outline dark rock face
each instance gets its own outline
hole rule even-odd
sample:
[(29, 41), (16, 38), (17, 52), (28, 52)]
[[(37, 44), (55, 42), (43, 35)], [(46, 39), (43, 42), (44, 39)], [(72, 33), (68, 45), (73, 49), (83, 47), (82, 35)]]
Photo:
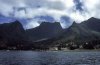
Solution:
[(58, 36), (59, 35), (60, 35), (63, 30), (59, 22), (52, 23), (46, 22), (44, 22), (40, 24), (41, 25), (35, 28), (26, 30), (27, 35), (29, 36), (31, 40), (35, 40), (46, 39)]
[[(100, 40), (99, 42), (100, 38), (100, 33), (92, 30), (87, 27), (84, 26), (76, 23), (74, 21), (73, 23), (67, 30), (66, 28), (64, 32), (61, 36), (60, 34), (60, 38), (59, 36), (57, 40), (52, 43), (56, 44), (60, 44), (60, 47), (66, 47), (66, 45), (69, 45), (67, 47), (70, 47), (70, 49), (80, 48), (78, 47), (81, 45), (85, 48), (89, 49), (93, 49), (96, 44), (99, 44)], [(88, 45), (87, 47), (86, 43), (87, 41)], [(91, 44), (92, 47), (90, 47)]]
[(25, 31), (23, 28), (22, 24), (18, 21), (16, 21), (14, 22), (2, 24), (0, 24), (0, 41), (7, 42), (5, 43), (9, 44), (7, 43), (16, 44), (12, 42), (14, 42), (18, 43), (16, 42), (21, 41), (22, 41), (26, 40)]
[(89, 30), (91, 29), (86, 28), (83, 26), (74, 22), (73, 23), (68, 29), (67, 28), (63, 35), (63, 36), (67, 36), (66, 37), (71, 39), (72, 40), (85, 40), (83, 41), (92, 40), (100, 37), (100, 33), (93, 31)]
[(81, 23), (81, 25), (83, 25), (87, 27), (92, 30), (99, 32), (100, 32), (100, 19), (98, 19), (93, 17)]
[[(89, 19), (88, 20), (83, 22), (79, 24), (74, 22), (73, 23), (67, 30), (66, 28), (66, 32), (63, 32), (67, 34), (67, 38), (69, 36), (74, 37), (75, 40), (78, 40), (76, 39), (80, 40), (89, 41), (87, 40), (91, 41), (90, 40), (100, 39), (100, 19), (97, 19), (93, 17)], [(73, 40), (73, 39), (72, 38), (72, 40)]]
[[(52, 23), (48, 22), (42, 22), (38, 27), (31, 29), (24, 30), (23, 26), (22, 25), (19, 21), (12, 22), (10, 23), (0, 24), (0, 50), (3, 47), (7, 48), (7, 46), (15, 46), (20, 49), (32, 49), (33, 47), (36, 48), (48, 48), (53, 46), (66, 47), (66, 43), (71, 49), (77, 48), (80, 46), (78, 45), (83, 45), (84, 48), (94, 48), (94, 46), (98, 46), (98, 44), (100, 45), (99, 41), (100, 39), (100, 19), (98, 19), (91, 17), (93, 18), (88, 19), (88, 20), (83, 22), (79, 24), (75, 22), (73, 22), (73, 23), (70, 27), (66, 29), (62, 29), (62, 28), (59, 22)], [(87, 44), (88, 42), (88, 46)]]

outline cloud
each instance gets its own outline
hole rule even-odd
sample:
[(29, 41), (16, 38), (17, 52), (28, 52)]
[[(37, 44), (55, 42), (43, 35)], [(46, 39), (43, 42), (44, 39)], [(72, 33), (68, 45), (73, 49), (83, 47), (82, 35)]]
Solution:
[(28, 29), (36, 27), (40, 25), (38, 21), (37, 23), (38, 19), (32, 19), (28, 21), (27, 20), (27, 25), (24, 27)]
[[(97, 14), (100, 13), (100, 0), (15, 0), (17, 1), (13, 0), (0, 0), (0, 14), (6, 17), (9, 17), (19, 19), (32, 19), (27, 21), (28, 22), (26, 26), (28, 28), (36, 27), (37, 26), (40, 24), (38, 21), (42, 20), (38, 18), (36, 20), (35, 17), (40, 16), (49, 16), (53, 17), (55, 21), (57, 21), (61, 23), (62, 27), (66, 27), (70, 25), (67, 25), (69, 20), (70, 22), (75, 21), (77, 21), (75, 22), (80, 23), (82, 21), (86, 20), (91, 17), (93, 17), (100, 18), (100, 15)], [(69, 17), (68, 21), (66, 20), (67, 21), (61, 20), (62, 15), (63, 16), (65, 16)]]
[(0, 14), (4, 15), (5, 16), (9, 16), (13, 10), (12, 8), (13, 7), (2, 2), (0, 2)]
[[(62, 16), (60, 19), (61, 23), (60, 21), (62, 27), (64, 28), (68, 28), (72, 23), (72, 22), (69, 17), (65, 16)], [(66, 23), (66, 21), (67, 21), (67, 22)], [(66, 24), (67, 24), (67, 25), (66, 26)]]
[(81, 0), (81, 1), (83, 4), (83, 8), (84, 10), (87, 14), (88, 15), (91, 17), (93, 17), (100, 18), (100, 15), (97, 14), (100, 13), (100, 0), (86, 0), (88, 1)]

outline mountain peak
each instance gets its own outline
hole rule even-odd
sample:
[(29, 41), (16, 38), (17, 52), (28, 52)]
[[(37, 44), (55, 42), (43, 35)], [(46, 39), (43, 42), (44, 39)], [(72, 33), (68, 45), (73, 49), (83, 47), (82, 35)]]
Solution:
[(97, 19), (95, 17), (91, 17), (90, 19)]
[(10, 31), (15, 32), (13, 31), (20, 32), (25, 32), (25, 31), (22, 25), (19, 21), (16, 20), (16, 21), (8, 23), (0, 24), (0, 29), (3, 30), (1, 29), (7, 30), (8, 33)]
[(43, 22), (40, 24), (41, 25), (37, 27), (32, 29), (27, 30), (27, 34), (29, 34), (30, 38), (30, 39), (34, 40), (38, 40), (46, 38), (50, 38), (58, 36), (60, 33), (61, 35), (61, 33), (63, 30), (59, 22), (53, 22), (55, 23), (47, 22)]
[(79, 25), (74, 21), (71, 26), (71, 27), (75, 27)]
[(17, 20), (14, 22), (19, 23), (21, 23)]
[(98, 18), (92, 17), (88, 19), (88, 21), (92, 21), (99, 20)]
[(13, 26), (14, 27), (18, 27), (23, 28), (22, 24), (17, 20), (15, 21), (7, 24)]
[(58, 22), (50, 23), (52, 22), (43, 22), (39, 25), (41, 26), (44, 25), (42, 26), (47, 25), (47, 26), (50, 25), (60, 25), (60, 23)]
[(92, 17), (87, 20), (82, 22), (81, 24), (89, 24), (87, 25), (94, 24), (98, 24), (96, 23), (100, 22), (100, 19), (93, 17)]
[(56, 28), (54, 27), (58, 28), (62, 29), (62, 28), (59, 22), (53, 22), (55, 23), (47, 22), (42, 22), (40, 25), (40, 27), (45, 27), (45, 28), (47, 27), (52, 28)]
[(21, 23), (17, 20), (13, 22), (10, 23), (15, 24), (20, 24), (21, 26)]
[(73, 24), (74, 25), (78, 24), (74, 21)]
[(91, 18), (81, 23), (81, 25), (85, 25), (83, 26), (90, 28), (88, 29), (94, 30), (98, 32), (100, 32), (100, 27), (99, 29), (100, 23), (100, 19), (92, 17)]

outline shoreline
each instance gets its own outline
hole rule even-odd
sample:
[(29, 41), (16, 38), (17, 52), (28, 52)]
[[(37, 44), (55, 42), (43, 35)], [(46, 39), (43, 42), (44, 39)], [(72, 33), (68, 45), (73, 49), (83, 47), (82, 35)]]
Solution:
[(94, 51), (92, 52), (98, 51), (99, 53), (100, 49), (77, 49), (75, 50), (0, 50), (1, 51), (30, 51), (43, 52), (49, 52), (47, 51), (54, 52), (86, 52), (89, 51), (87, 52)]

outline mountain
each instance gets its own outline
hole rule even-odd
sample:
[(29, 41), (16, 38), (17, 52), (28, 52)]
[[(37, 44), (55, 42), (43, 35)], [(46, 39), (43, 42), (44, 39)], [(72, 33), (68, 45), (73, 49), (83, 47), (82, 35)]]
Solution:
[[(15, 21), (15, 22), (8, 23), (0, 24), (0, 42), (2, 42), (4, 44), (5, 43), (9, 44), (10, 42), (10, 45), (14, 45), (18, 42), (19, 44), (20, 42), (18, 41), (25, 41), (27, 37), (26, 38), (25, 31), (22, 25), (19, 21)], [(15, 41), (16, 43), (14, 43)]]
[(83, 25), (88, 28), (95, 31), (100, 32), (100, 19), (99, 19), (92, 17), (91, 18), (87, 20), (82, 22), (80, 25)]
[(97, 32), (91, 30), (87, 28), (87, 29), (83, 26), (77, 23), (73, 22), (73, 24), (67, 29), (66, 30), (64, 33), (64, 37), (66, 34), (68, 38), (69, 35), (69, 37), (73, 37), (72, 41), (74, 39), (80, 38), (78, 39), (84, 39), (89, 40), (87, 39), (88, 37), (90, 41), (90, 37), (92, 39), (93, 38), (94, 40), (94, 37), (100, 35), (98, 34), (100, 33), (96, 34)]
[(81, 45), (85, 48), (93, 49), (94, 47), (95, 46), (100, 45), (100, 26), (99, 28), (100, 24), (100, 20), (96, 18), (93, 18), (93, 17), (81, 23), (79, 23), (73, 22), (71, 26), (69, 28), (63, 29), (60, 24), (59, 22), (53, 22), (55, 23), (47, 22), (42, 22), (40, 25), (40, 26), (30, 29), (24, 30), (24, 29), (21, 23), (18, 21), (13, 22), (9, 23), (0, 24), (0, 49), (2, 49), (2, 47), (6, 47), (3, 49), (7, 49), (15, 47), (14, 46), (18, 49), (34, 49), (35, 47), (35, 49), (39, 48), (37, 49), (44, 48), (42, 49), (47, 48), (45, 49), (56, 46), (57, 47), (67, 47), (71, 49), (79, 48)]
[(27, 29), (26, 32), (30, 39), (31, 40), (35, 41), (43, 39), (46, 39), (58, 36), (61, 34), (63, 30), (59, 22), (52, 23), (48, 22), (43, 22), (40, 24), (41, 25), (37, 27), (32, 29)]
[[(56, 41), (53, 41), (53, 44), (57, 44), (58, 45), (59, 44), (63, 46), (66, 46), (67, 44), (71, 46), (72, 48), (72, 45), (75, 45), (79, 47), (79, 46), (84, 44), (87, 43), (91, 44), (90, 42), (94, 41), (95, 40), (100, 40), (100, 33), (89, 29), (90, 28), (85, 28), (85, 27), (75, 22), (73, 22), (73, 23), (68, 29), (64, 29), (66, 30), (59, 36), (61, 37), (58, 37)], [(96, 43), (92, 43), (92, 44), (93, 45), (97, 44)], [(88, 48), (94, 48), (92, 46), (90, 47)], [(68, 45), (68, 47), (69, 47), (69, 46)]]

